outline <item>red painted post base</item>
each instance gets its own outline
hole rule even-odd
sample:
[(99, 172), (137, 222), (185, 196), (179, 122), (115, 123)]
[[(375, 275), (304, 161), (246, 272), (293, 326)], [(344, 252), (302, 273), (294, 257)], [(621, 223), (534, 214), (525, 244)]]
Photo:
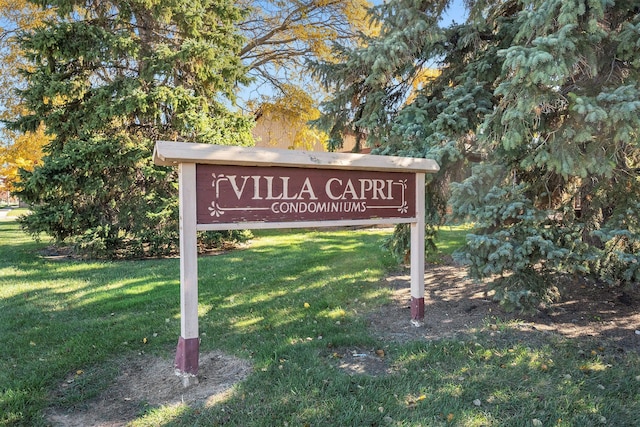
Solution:
[(198, 372), (199, 354), (199, 345), (200, 341), (199, 338), (192, 338), (186, 339), (180, 336), (177, 348), (175, 360), (175, 368), (180, 374), (196, 376)]
[(419, 298), (411, 297), (411, 323), (417, 326), (422, 325), (424, 321), (424, 297)]

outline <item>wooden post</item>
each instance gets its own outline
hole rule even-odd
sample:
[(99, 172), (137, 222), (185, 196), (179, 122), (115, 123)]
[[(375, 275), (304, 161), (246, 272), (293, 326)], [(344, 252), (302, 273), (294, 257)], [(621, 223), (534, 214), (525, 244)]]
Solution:
[(416, 222), (411, 223), (411, 255), (410, 259), (411, 277), (411, 323), (415, 326), (421, 326), (424, 322), (424, 300), (425, 288), (424, 284), (425, 232), (425, 173), (416, 173)]
[(179, 220), (180, 232), (180, 296), (181, 318), (181, 335), (178, 343), (175, 361), (176, 374), (183, 378), (183, 382), (187, 385), (193, 382), (197, 382), (196, 376), (198, 371), (199, 347), (198, 320), (198, 285), (197, 252), (196, 196), (196, 163), (179, 163), (179, 202), (180, 216)]

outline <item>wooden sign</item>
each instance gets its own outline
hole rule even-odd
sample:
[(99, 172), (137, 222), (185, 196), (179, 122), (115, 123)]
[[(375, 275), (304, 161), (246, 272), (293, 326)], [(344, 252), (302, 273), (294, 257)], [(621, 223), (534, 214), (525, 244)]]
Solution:
[(415, 199), (415, 174), (386, 172), (309, 169), (274, 167), (242, 167), (199, 164), (196, 169), (197, 224), (264, 222), (283, 222), (399, 218), (414, 218), (416, 214)]
[(417, 326), (424, 320), (424, 298), (425, 174), (437, 171), (439, 167), (433, 160), (412, 158), (339, 153), (324, 153), (158, 141), (154, 150), (154, 162), (158, 165), (178, 167), (179, 178), (180, 230), (180, 287), (181, 329), (175, 360), (176, 372), (187, 385), (197, 380), (199, 351), (198, 316), (197, 231), (243, 229), (390, 224), (411, 223), (411, 322)]

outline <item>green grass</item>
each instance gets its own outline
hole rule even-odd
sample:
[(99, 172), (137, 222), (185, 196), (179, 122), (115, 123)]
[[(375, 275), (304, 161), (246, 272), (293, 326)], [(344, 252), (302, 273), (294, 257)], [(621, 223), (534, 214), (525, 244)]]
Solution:
[(466, 235), (472, 231), (472, 227), (466, 223), (465, 225), (446, 225), (439, 228), (435, 241), (438, 250), (438, 254), (432, 258), (436, 259), (445, 255), (451, 255), (459, 248), (464, 245), (466, 239)]
[(7, 214), (7, 218), (16, 218), (29, 212), (29, 208), (12, 208)]
[[(320, 426), (361, 426), (382, 425), (405, 426), (532, 426), (535, 418), (545, 426), (635, 425), (640, 411), (640, 362), (637, 354), (546, 335), (524, 336), (501, 324), (500, 340), (485, 333), (432, 342), (381, 342), (367, 331), (365, 313), (388, 300), (388, 291), (380, 282), (393, 263), (380, 247), (387, 230), (293, 231), (260, 231), (248, 248), (199, 260), (199, 308), (202, 352), (218, 349), (252, 361), (254, 372), (234, 389), (229, 399), (209, 407), (145, 407), (133, 425)], [(100, 394), (118, 374), (118, 361), (142, 351), (172, 359), (179, 332), (179, 261), (175, 259), (126, 262), (88, 262), (44, 259), (38, 254), (45, 244), (31, 242), (13, 221), (0, 222), (0, 365), (0, 425), (46, 425), (42, 415), (47, 407), (73, 408)], [(384, 348), (390, 373), (378, 376), (350, 375), (338, 368), (333, 353), (338, 348)], [(462, 228), (443, 229), (438, 243), (443, 247), (455, 248), (467, 232)], [(78, 380), (64, 393), (59, 393), (59, 385), (81, 370)]]

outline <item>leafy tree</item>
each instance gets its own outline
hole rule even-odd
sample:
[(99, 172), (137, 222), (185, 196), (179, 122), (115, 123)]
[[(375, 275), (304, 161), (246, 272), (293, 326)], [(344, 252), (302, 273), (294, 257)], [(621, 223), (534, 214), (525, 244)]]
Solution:
[[(257, 120), (263, 116), (278, 127), (278, 136), (282, 132), (292, 144), (289, 149), (300, 148), (311, 151), (315, 147), (327, 147), (327, 134), (309, 125), (311, 121), (318, 119), (321, 113), (317, 107), (317, 100), (313, 99), (311, 95), (296, 86), (288, 85), (285, 90), (287, 95), (283, 96), (264, 97), (256, 115)], [(267, 143), (276, 145), (280, 141), (270, 137)]]
[[(31, 29), (41, 25), (44, 19), (51, 19), (54, 15), (51, 10), (41, 10), (24, 0), (0, 0), (0, 29), (0, 119), (5, 120), (14, 119), (21, 114), (24, 107), (19, 97), (15, 96), (13, 89), (24, 86), (24, 80), (19, 72), (20, 68), (29, 67), (25, 62), (20, 48), (16, 41), (18, 31)], [(3, 191), (13, 191), (19, 169), (31, 170), (40, 160), (42, 147), (49, 139), (45, 134), (42, 125), (34, 132), (28, 132), (24, 134), (9, 130), (0, 122), (0, 176), (5, 177)]]
[(318, 104), (324, 96), (320, 87), (309, 75), (306, 61), (313, 58), (327, 60), (333, 60), (332, 44), (336, 42), (351, 44), (355, 42), (359, 34), (375, 31), (365, 16), (370, 5), (367, 0), (289, 0), (285, 1), (277, 0), (259, 1), (243, 0), (239, 2), (251, 12), (238, 26), (247, 39), (240, 52), (240, 56), (252, 79), (248, 97), (245, 101), (244, 108), (289, 124), (293, 131), (292, 140), (295, 147), (304, 147), (310, 144), (307, 138), (318, 140), (326, 139), (325, 135), (306, 124), (319, 116)]
[[(5, 178), (4, 182), (0, 187), (0, 191), (13, 191), (18, 180), (20, 170), (32, 171), (36, 165), (40, 162), (42, 155), (42, 147), (51, 138), (45, 134), (44, 127), (40, 126), (35, 132), (29, 132), (16, 136), (10, 145), (0, 146), (0, 176)], [(8, 130), (5, 134), (9, 134)]]
[(250, 144), (250, 121), (228, 112), (224, 97), (233, 100), (235, 84), (247, 81), (238, 53), (244, 41), (234, 27), (243, 17), (243, 11), (230, 1), (161, 2), (135, 1), (78, 2), (70, 0), (34, 1), (46, 10), (54, 8), (58, 16), (41, 27), (22, 32), (19, 42), (31, 66), (22, 69), (27, 85), (19, 93), (28, 112), (12, 123), (14, 129), (34, 132), (42, 122), (53, 139), (44, 148), (43, 163), (32, 171), (23, 173), (18, 194), (31, 205), (32, 214), (22, 219), (23, 227), (36, 236), (43, 232), (58, 240), (71, 240), (87, 250), (104, 256), (162, 254), (175, 250), (178, 234), (175, 170), (153, 166), (151, 152), (155, 140), (178, 140), (226, 144)]
[(23, 86), (24, 82), (19, 72), (20, 68), (29, 66), (25, 62), (20, 47), (16, 41), (16, 37), (19, 31), (32, 29), (41, 25), (44, 19), (51, 19), (53, 15), (53, 10), (42, 10), (25, 0), (0, 0), (0, 37), (0, 89), (0, 118), (5, 119), (13, 118), (20, 114), (21, 107), (20, 100), (13, 92), (14, 88)]
[(270, 87), (286, 92), (286, 84), (300, 78), (300, 72), (305, 73), (305, 62), (309, 57), (329, 59), (333, 56), (332, 43), (340, 41), (351, 43), (359, 33), (371, 31), (371, 27), (365, 17), (370, 4), (367, 0), (285, 0), (270, 0), (264, 1), (242, 0), (240, 4), (249, 9), (249, 16), (238, 25), (245, 36), (247, 41), (239, 52), (250, 74), (258, 81), (258, 85), (268, 83)]
[[(317, 72), (329, 86), (338, 89), (321, 122), (338, 140), (343, 129), (353, 129), (367, 136), (369, 143), (379, 145), (379, 153), (435, 158), (443, 169), (426, 185), (431, 212), (443, 212), (448, 200), (456, 219), (474, 221), (476, 229), (459, 255), (475, 278), (491, 278), (498, 297), (507, 307), (520, 308), (554, 300), (558, 275), (584, 275), (615, 285), (629, 285), (640, 281), (640, 247), (638, 221), (640, 202), (639, 156), (640, 106), (640, 44), (640, 7), (636, 1), (605, 2), (589, 0), (465, 1), (469, 14), (465, 24), (438, 25), (450, 1), (394, 0), (378, 8), (375, 17), (383, 23), (379, 38), (370, 38), (362, 49), (343, 49), (341, 64), (317, 64)], [(438, 64), (443, 73), (418, 90), (411, 83), (429, 64)], [(473, 165), (473, 173), (448, 192), (449, 182), (466, 165)], [(428, 219), (432, 225), (443, 215), (432, 215)]]

